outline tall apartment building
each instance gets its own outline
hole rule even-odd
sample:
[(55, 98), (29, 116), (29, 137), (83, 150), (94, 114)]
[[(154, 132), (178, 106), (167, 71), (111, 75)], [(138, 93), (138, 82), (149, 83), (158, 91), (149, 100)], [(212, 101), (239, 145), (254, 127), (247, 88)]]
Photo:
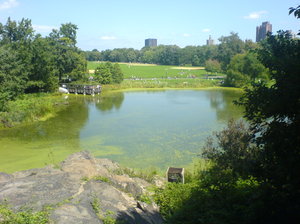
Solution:
[(156, 47), (157, 45), (157, 39), (146, 39), (145, 42), (145, 47)]
[(272, 32), (272, 24), (271, 24), (268, 22), (263, 22), (261, 26), (257, 26), (256, 29), (256, 42), (258, 42), (266, 38), (268, 32)]
[(206, 45), (211, 46), (209, 45), (214, 45), (214, 41), (211, 37), (211, 35), (209, 35), (209, 39), (206, 41)]

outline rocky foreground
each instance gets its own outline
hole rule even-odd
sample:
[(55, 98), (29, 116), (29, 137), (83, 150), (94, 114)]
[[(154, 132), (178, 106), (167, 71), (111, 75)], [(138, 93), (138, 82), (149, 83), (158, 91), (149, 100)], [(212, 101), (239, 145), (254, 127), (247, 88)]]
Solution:
[[(151, 185), (144, 180), (139, 178), (132, 178), (125, 174), (119, 174), (120, 166), (116, 163), (107, 159), (97, 159), (93, 157), (87, 152), (81, 152), (72, 155), (64, 161), (58, 169), (51, 167), (22, 171), (11, 174), (0, 173), (0, 204), (8, 204), (14, 211), (18, 211), (29, 208), (35, 211), (40, 211), (46, 206), (51, 207), (50, 214), (50, 223), (67, 224), (78, 223), (92, 224), (105, 223), (105, 220), (114, 220), (114, 223), (137, 223), (142, 224), (159, 223), (163, 222), (157, 207), (153, 204), (147, 204), (136, 199), (147, 192), (147, 187)], [(4, 221), (0, 214), (0, 222)]]

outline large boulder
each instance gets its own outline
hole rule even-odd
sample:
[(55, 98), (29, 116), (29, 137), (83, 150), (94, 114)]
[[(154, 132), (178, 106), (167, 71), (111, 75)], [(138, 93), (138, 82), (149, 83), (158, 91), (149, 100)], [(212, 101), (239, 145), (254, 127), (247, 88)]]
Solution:
[(28, 208), (38, 211), (42, 210), (44, 206), (48, 206), (52, 207), (50, 218), (51, 222), (60, 224), (85, 223), (102, 223), (108, 219), (119, 221), (123, 223), (162, 223), (162, 219), (156, 206), (137, 201), (136, 198), (147, 191), (146, 188), (151, 184), (139, 178), (132, 178), (127, 175), (117, 175), (115, 171), (120, 169), (119, 164), (107, 159), (96, 159), (86, 151), (74, 154), (61, 163), (61, 169), (55, 169), (52, 167), (48, 167), (17, 172), (11, 175), (10, 174), (0, 173), (0, 204), (8, 203), (15, 212), (21, 209)]

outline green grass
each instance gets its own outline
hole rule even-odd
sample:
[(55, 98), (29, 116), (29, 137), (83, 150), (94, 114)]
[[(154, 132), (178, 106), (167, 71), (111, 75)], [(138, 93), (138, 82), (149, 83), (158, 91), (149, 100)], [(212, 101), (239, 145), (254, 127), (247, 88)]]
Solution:
[(0, 127), (10, 127), (18, 124), (25, 123), (29, 123), (35, 121), (41, 120), (45, 120), (53, 116), (60, 110), (64, 108), (63, 105), (65, 105), (65, 101), (61, 94), (54, 94), (40, 93), (38, 94), (25, 94), (21, 96), (15, 101), (9, 101), (7, 106), (8, 110), (4, 112), (0, 112)]
[(46, 224), (50, 222), (49, 217), (49, 211), (47, 210), (40, 211), (38, 212), (34, 212), (30, 210), (26, 210), (17, 212), (15, 212), (7, 205), (0, 205), (0, 223), (7, 224)]
[(104, 91), (108, 90), (129, 89), (134, 89), (149, 88), (153, 89), (157, 88), (161, 89), (162, 88), (179, 88), (184, 89), (191, 88), (201, 88), (216, 87), (220, 86), (220, 81), (216, 80), (193, 79), (192, 79), (191, 78), (187, 79), (159, 79), (131, 80), (124, 80), (121, 84), (113, 85), (107, 85), (102, 87)]
[[(121, 63), (123, 64), (119, 64), (124, 74), (124, 78), (126, 79), (135, 78), (166, 78), (170, 77), (174, 78), (175, 77), (179, 78), (198, 77), (202, 77), (206, 74), (208, 74), (208, 72), (204, 69), (200, 67), (192, 67), (194, 68), (198, 68), (197, 70), (187, 69), (190, 67), (185, 67), (185, 68), (178, 66), (156, 65), (151, 65), (139, 64), (141, 65), (133, 64), (125, 64)], [(88, 69), (90, 70), (94, 70), (99, 64), (104, 62), (88, 62)]]

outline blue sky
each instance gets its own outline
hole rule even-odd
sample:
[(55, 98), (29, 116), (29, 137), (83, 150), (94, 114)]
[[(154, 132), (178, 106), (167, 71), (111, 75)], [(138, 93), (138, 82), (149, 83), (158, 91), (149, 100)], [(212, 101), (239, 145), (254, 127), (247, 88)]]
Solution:
[(39, 33), (46, 35), (54, 28), (59, 28), (61, 24), (70, 22), (78, 25), (77, 38), (79, 47), (84, 50), (96, 49), (101, 50), (117, 48), (131, 48), (139, 49), (144, 46), (144, 40), (148, 38), (158, 38), (158, 44), (175, 44), (181, 47), (189, 45), (204, 45), (210, 34), (216, 41), (219, 37), (229, 35), (231, 31), (238, 33), (241, 39), (255, 39), (256, 26), (267, 20), (273, 25), (273, 32), (280, 30), (291, 30), (296, 33), (300, 28), (300, 21), (293, 16), (288, 14), (289, 7), (295, 7), (300, 4), (300, 0), (204, 0), (99, 0), (0, 0), (0, 23), (6, 23), (8, 17), (19, 22), (22, 18), (31, 19), (35, 29)]

